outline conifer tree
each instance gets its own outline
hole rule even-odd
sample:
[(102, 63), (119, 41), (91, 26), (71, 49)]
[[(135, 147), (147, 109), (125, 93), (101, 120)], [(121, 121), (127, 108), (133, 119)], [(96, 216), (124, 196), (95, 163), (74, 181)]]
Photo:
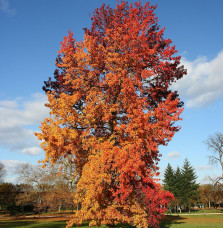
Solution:
[(181, 198), (183, 194), (183, 180), (181, 171), (179, 167), (179, 165), (174, 173), (174, 179), (173, 190), (174, 188), (173, 192), (175, 197), (177, 198)]
[(173, 190), (172, 194), (173, 192), (175, 199), (174, 206), (175, 204), (176, 208), (181, 210), (180, 207), (182, 201), (182, 197), (184, 193), (183, 187), (183, 183), (182, 174), (180, 169), (179, 167), (179, 165), (174, 173), (174, 179)]
[(174, 191), (174, 183), (175, 179), (174, 175), (174, 171), (171, 165), (168, 162), (168, 165), (165, 171), (164, 176), (164, 181), (163, 179), (164, 185), (164, 189), (173, 193)]
[(198, 187), (199, 189), (199, 184), (196, 183), (197, 176), (196, 175), (194, 169), (189, 162), (188, 159), (185, 159), (182, 169), (182, 191), (183, 189), (182, 196), (182, 203), (190, 209), (190, 204), (196, 202), (199, 198), (199, 194)]
[(188, 160), (189, 159), (185, 159), (182, 169), (178, 168), (180, 167), (178, 166), (175, 172), (169, 163), (165, 171), (164, 178), (163, 183), (164, 181), (164, 189), (165, 189), (173, 193), (175, 199), (174, 204), (178, 209), (180, 205), (181, 206), (188, 207), (190, 211), (190, 208), (191, 204), (196, 202), (199, 198), (199, 189), (198, 191), (199, 186), (196, 182), (197, 177), (195, 173), (194, 169), (190, 164)]

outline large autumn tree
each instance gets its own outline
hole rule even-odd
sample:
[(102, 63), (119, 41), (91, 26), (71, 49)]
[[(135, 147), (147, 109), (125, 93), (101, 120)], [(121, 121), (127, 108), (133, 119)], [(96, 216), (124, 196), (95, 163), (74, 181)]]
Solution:
[(129, 5), (124, 0), (114, 8), (104, 5), (93, 13), (91, 29), (85, 29), (84, 41), (78, 43), (71, 32), (63, 40), (56, 63), (57, 68), (53, 80), (49, 78), (45, 83), (44, 89), (48, 98), (47, 106), (51, 111), (51, 116), (45, 119), (41, 126), (41, 133), (37, 133), (38, 138), (42, 141), (42, 147), (45, 151), (46, 155), (44, 162), (56, 163), (58, 159), (62, 159), (68, 156), (72, 157), (75, 170), (74, 175), (77, 185), (74, 201), (82, 206), (67, 225), (70, 226), (74, 223), (79, 224), (86, 220), (90, 221), (90, 226), (104, 224), (111, 226), (119, 222), (132, 224), (138, 227), (158, 226), (158, 220), (165, 211), (165, 208), (172, 198), (172, 194), (166, 191), (162, 191), (156, 180), (158, 172), (159, 150), (159, 145), (166, 145), (180, 128), (173, 124), (179, 120), (183, 108), (176, 91), (171, 91), (170, 86), (187, 73), (180, 63), (180, 57), (176, 55), (175, 47), (171, 45), (171, 40), (163, 37), (164, 29), (160, 29), (157, 18), (154, 13), (155, 7), (148, 2), (143, 5), (139, 2)]

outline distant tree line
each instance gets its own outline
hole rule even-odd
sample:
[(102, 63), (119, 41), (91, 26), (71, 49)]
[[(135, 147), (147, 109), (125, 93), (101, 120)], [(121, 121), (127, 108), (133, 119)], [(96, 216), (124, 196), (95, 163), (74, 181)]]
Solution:
[(221, 169), (221, 173), (220, 175), (216, 177), (212, 177), (208, 175), (209, 183), (202, 186), (200, 186), (201, 196), (202, 201), (210, 207), (212, 206), (214, 207), (223, 206), (223, 135), (221, 132), (217, 132), (214, 134), (209, 136), (205, 142), (204, 142), (212, 153), (212, 154), (209, 158), (209, 164), (214, 165), (220, 165)]
[[(6, 171), (4, 164), (0, 162), (0, 210), (7, 210), (12, 214), (31, 211), (35, 213), (50, 211), (59, 211), (62, 209), (78, 209), (82, 205), (75, 205), (73, 201), (73, 195), (76, 189), (76, 180), (74, 176), (74, 165), (72, 162), (72, 158), (68, 156), (67, 158), (53, 166), (47, 166), (43, 168), (40, 166), (34, 166), (30, 164), (22, 164), (17, 168), (18, 182), (20, 184), (5, 183), (4, 178)], [(190, 212), (191, 207), (199, 204), (209, 208), (212, 207), (216, 208), (220, 206), (223, 207), (223, 174), (217, 177), (208, 177), (210, 183), (206, 184), (200, 184), (196, 183), (197, 176), (194, 169), (191, 165), (187, 158), (185, 160), (182, 167), (177, 167), (175, 171), (169, 163), (164, 173), (163, 188), (173, 193), (175, 198), (175, 199), (170, 206), (170, 211), (178, 211), (187, 210)], [(209, 137), (205, 142), (214, 155), (210, 156), (210, 164), (214, 164), (219, 163), (223, 171), (223, 134), (217, 133), (214, 135)]]
[(205, 184), (200, 185), (199, 189), (201, 197), (200, 200), (202, 203), (204, 205), (209, 208), (214, 207), (214, 208), (223, 207), (223, 184), (216, 184), (215, 179), (211, 181), (209, 182), (211, 183)]
[(30, 164), (23, 164), (19, 166), (17, 170), (18, 180), (19, 184), (5, 183), (2, 181), (0, 184), (0, 209), (3, 210), (9, 211), (11, 215), (18, 213), (29, 212), (27, 211), (36, 213), (50, 211), (59, 211), (62, 209), (77, 209), (73, 202), (73, 193), (75, 189), (75, 182), (73, 177), (71, 173), (72, 171), (71, 164), (67, 163), (68, 164), (63, 167), (67, 167), (61, 171), (59, 166), (42, 168), (41, 166), (34, 166)]

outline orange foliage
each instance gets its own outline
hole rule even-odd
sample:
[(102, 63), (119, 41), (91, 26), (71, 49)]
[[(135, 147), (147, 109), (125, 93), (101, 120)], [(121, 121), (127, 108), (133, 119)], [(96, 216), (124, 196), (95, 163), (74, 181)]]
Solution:
[(51, 117), (45, 119), (41, 126), (41, 133), (36, 133), (46, 154), (45, 162), (55, 163), (60, 158), (72, 155), (75, 168), (74, 176), (77, 181), (77, 187), (75, 195), (75, 203), (81, 204), (81, 209), (77, 211), (68, 224), (70, 227), (73, 223), (80, 224), (84, 221), (90, 221), (90, 225), (108, 224), (113, 225), (119, 222), (132, 224), (138, 227), (157, 226), (161, 215), (165, 212), (165, 208), (173, 197), (171, 193), (162, 191), (157, 181), (159, 154), (158, 147), (168, 143), (179, 129), (174, 123), (180, 119), (180, 114), (183, 110), (177, 92), (170, 90), (170, 85), (187, 73), (180, 64), (180, 57), (175, 56), (176, 52), (175, 47), (171, 45), (171, 40), (163, 38), (164, 29), (160, 30), (154, 12), (155, 7), (147, 3), (143, 6), (139, 3), (129, 5), (123, 0), (115, 9), (103, 5), (100, 9), (96, 9), (93, 15), (91, 29), (85, 29), (84, 41), (78, 43), (71, 32), (63, 40), (56, 63), (55, 82), (50, 79), (46, 82), (44, 88), (48, 97), (47, 107), (51, 109)]

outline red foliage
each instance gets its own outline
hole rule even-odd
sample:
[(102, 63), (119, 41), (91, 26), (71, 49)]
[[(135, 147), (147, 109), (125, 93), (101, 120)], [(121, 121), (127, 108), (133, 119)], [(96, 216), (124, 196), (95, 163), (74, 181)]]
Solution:
[(58, 68), (55, 73), (55, 82), (50, 79), (45, 83), (44, 89), (47, 93), (49, 102), (47, 106), (51, 109), (52, 116), (42, 123), (42, 133), (37, 134), (39, 139), (43, 140), (42, 146), (46, 153), (46, 161), (55, 162), (60, 158), (71, 154), (76, 168), (77, 190), (75, 196), (75, 202), (81, 204), (81, 208), (74, 216), (69, 225), (75, 223), (80, 224), (85, 220), (91, 220), (90, 225), (113, 224), (120, 222), (133, 224), (139, 227), (156, 226), (167, 205), (173, 197), (170, 193), (162, 191), (159, 185), (155, 183), (158, 173), (159, 145), (166, 145), (180, 128), (174, 125), (183, 109), (177, 91), (171, 91), (170, 86), (187, 72), (180, 65), (180, 57), (175, 55), (177, 51), (171, 44), (171, 40), (163, 38), (164, 29), (159, 28), (154, 12), (155, 7), (147, 3), (143, 6), (139, 3), (128, 5), (124, 0), (114, 9), (104, 5), (100, 9), (96, 9), (93, 15), (91, 29), (85, 29), (84, 42), (76, 42), (71, 32), (65, 37), (60, 49), (56, 64)]

